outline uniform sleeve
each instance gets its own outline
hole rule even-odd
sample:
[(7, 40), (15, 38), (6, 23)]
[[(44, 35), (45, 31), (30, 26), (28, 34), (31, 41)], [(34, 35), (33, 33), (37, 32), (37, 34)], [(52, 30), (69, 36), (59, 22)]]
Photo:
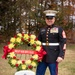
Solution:
[(66, 36), (65, 31), (61, 28), (59, 28), (59, 49), (60, 47), (59, 57), (62, 57), (64, 59), (66, 47)]

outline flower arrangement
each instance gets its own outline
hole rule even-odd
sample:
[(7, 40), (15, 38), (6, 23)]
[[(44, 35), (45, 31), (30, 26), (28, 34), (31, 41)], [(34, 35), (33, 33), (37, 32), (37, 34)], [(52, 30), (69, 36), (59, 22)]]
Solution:
[[(19, 33), (17, 35), (11, 38), (9, 43), (5, 46), (4, 45), (3, 51), (4, 49), (4, 56), (3, 54), (2, 58), (8, 59), (8, 63), (9, 63), (11, 67), (16, 67), (17, 71), (24, 70), (28, 70), (28, 69), (32, 70), (34, 68), (38, 65), (38, 62), (41, 62), (43, 57), (46, 53), (43, 49), (41, 45), (41, 42), (37, 39), (35, 35), (31, 34), (27, 34)], [(33, 54), (31, 58), (27, 60), (22, 60), (16, 57), (15, 51), (16, 52), (15, 48), (20, 45), (24, 44), (24, 43), (28, 44), (34, 49), (28, 53), (32, 52), (31, 53)], [(22, 52), (21, 50), (20, 53)], [(24, 51), (23, 52), (24, 54)]]

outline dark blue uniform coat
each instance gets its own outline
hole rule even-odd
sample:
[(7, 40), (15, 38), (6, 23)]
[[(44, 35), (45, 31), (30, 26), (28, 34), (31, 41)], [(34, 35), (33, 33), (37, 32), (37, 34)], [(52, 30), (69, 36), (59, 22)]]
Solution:
[[(52, 27), (48, 26), (44, 28), (41, 28), (38, 36), (38, 40), (39, 40), (43, 43), (45, 43), (45, 45), (42, 45), (44, 49), (47, 53), (44, 57), (42, 61), (49, 63), (53, 63), (56, 62), (57, 57), (61, 57), (64, 58), (65, 51), (66, 47), (65, 49), (66, 41), (66, 36), (64, 30), (60, 27), (54, 25), (50, 26)], [(56, 44), (54, 43), (59, 43), (59, 45), (51, 45), (50, 47), (49, 43)]]

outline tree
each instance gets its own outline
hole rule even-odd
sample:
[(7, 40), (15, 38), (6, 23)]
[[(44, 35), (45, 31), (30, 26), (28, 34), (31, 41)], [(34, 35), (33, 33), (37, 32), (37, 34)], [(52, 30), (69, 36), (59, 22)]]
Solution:
[(16, 0), (6, 0), (8, 1), (4, 0), (2, 0), (0, 1), (1, 5), (1, 8), (0, 13), (1, 13), (0, 17), (1, 19), (0, 26), (2, 26), (2, 29), (0, 30), (2, 34), (4, 39), (7, 39), (5, 38), (9, 39), (11, 36), (12, 35), (13, 36), (15, 34), (17, 26), (18, 27), (20, 23), (20, 17), (19, 19), (20, 15), (19, 17), (20, 14), (16, 12), (20, 11), (17, 9), (17, 6), (15, 6)]
[[(0, 2), (1, 6), (0, 4), (1, 7), (0, 12), (1, 15), (0, 16), (1, 21), (0, 22), (0, 26), (2, 26), (1, 30), (0, 31), (5, 38), (7, 37), (9, 39), (12, 35), (13, 37), (15, 33), (16, 35), (16, 31), (20, 32), (29, 33), (33, 33), (37, 35), (40, 28), (44, 26), (45, 26), (45, 20), (44, 22), (45, 15), (43, 13), (44, 10), (49, 9), (53, 9), (58, 11), (58, 13), (56, 17), (57, 19), (56, 24), (61, 26), (66, 30), (72, 29), (73, 28), (74, 20), (72, 19), (75, 12), (74, 10), (75, 8), (75, 1), (73, 0), (6, 0), (8, 1), (4, 0), (1, 0)], [(71, 18), (70, 20), (70, 16), (72, 16)]]

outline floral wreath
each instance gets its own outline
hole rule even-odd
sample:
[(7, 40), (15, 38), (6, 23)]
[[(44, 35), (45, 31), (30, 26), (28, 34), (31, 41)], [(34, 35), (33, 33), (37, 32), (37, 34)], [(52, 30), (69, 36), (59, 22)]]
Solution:
[[(37, 66), (39, 61), (40, 62), (41, 62), (43, 57), (46, 53), (43, 49), (41, 45), (41, 42), (37, 39), (35, 35), (31, 34), (18, 33), (17, 35), (11, 38), (9, 43), (7, 44), (9, 45), (4, 46), (3, 51), (4, 51), (4, 55), (1, 57), (7, 59), (8, 57), (8, 63), (9, 63), (11, 67), (16, 67), (17, 71), (30, 69), (31, 70)], [(24, 51), (20, 50), (15, 50), (16, 47), (25, 43), (28, 44), (35, 50), (22, 50)], [(16, 53), (21, 54), (25, 54), (30, 53), (28, 54), (33, 54), (31, 58), (27, 60), (22, 60), (16, 57)]]

